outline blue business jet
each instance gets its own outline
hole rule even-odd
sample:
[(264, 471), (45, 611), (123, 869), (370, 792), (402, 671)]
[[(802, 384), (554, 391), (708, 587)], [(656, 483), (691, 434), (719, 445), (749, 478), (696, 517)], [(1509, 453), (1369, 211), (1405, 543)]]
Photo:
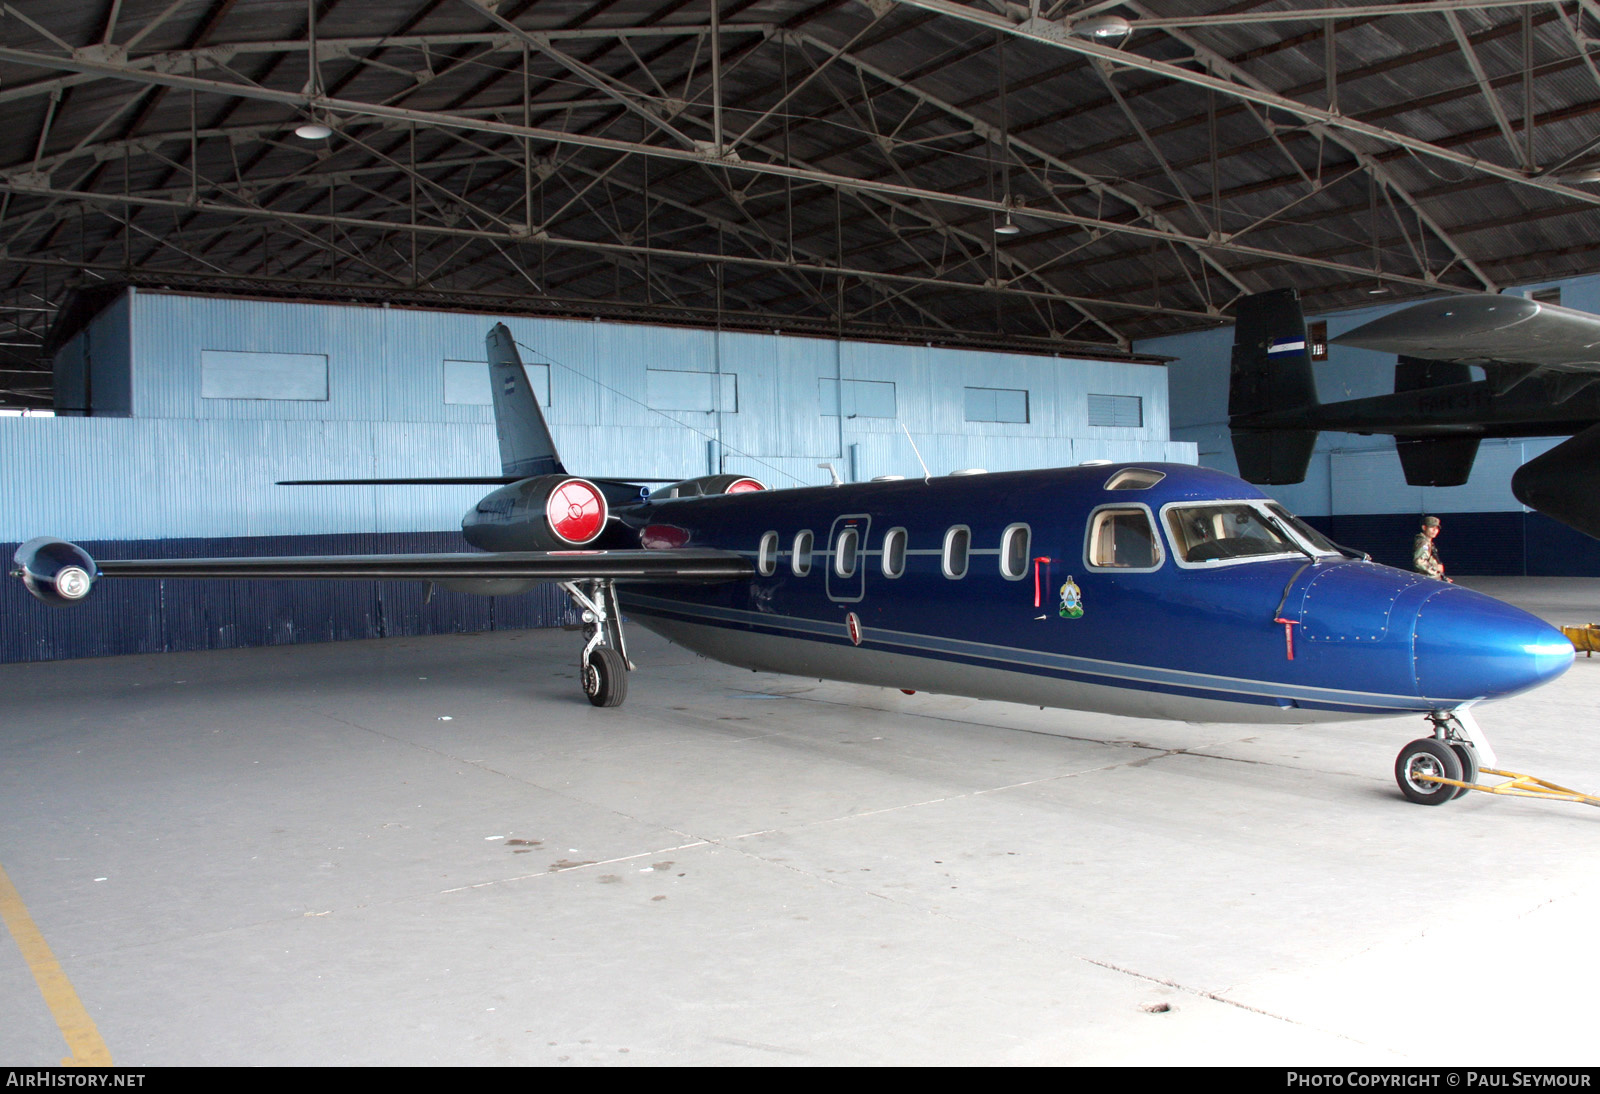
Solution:
[(459, 554), (96, 561), (75, 545), (41, 537), (19, 548), (13, 571), (36, 597), (54, 605), (81, 602), (98, 578), (415, 578), (486, 596), (522, 592), (540, 582), (558, 581), (583, 615), (587, 638), (580, 660), (584, 692), (596, 707), (620, 705), (629, 680), (623, 616), (701, 654), (738, 667), (923, 691), (1152, 718), (1292, 724), (1421, 713), (1431, 733), (1406, 745), (1395, 764), (1399, 788), (1412, 801), (1438, 805), (1467, 792), (1436, 778), (1472, 782), (1493, 756), (1468, 708), (1545, 683), (1570, 666), (1574, 649), (1561, 633), (1528, 613), (1458, 586), (1372, 563), (1326, 538), (1254, 487), (1217, 471), (1185, 465), (1096, 463), (1073, 468), (912, 478), (773, 491), (745, 475), (704, 476), (650, 491), (631, 481), (581, 478), (566, 472), (530, 387), (511, 334), (502, 323), (487, 337), (503, 475), (488, 478), (317, 480), (322, 485), (476, 483), (497, 486), (463, 518), (463, 536), (480, 552)]

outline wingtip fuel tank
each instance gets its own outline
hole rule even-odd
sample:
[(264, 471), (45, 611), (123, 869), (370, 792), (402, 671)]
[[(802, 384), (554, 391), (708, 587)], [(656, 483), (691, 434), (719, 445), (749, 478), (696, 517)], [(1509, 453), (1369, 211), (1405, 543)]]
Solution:
[(27, 589), (36, 599), (53, 606), (70, 606), (81, 602), (87, 597), (101, 572), (91, 555), (75, 544), (48, 537), (37, 537), (22, 544), (14, 554), (11, 573), (21, 579)]

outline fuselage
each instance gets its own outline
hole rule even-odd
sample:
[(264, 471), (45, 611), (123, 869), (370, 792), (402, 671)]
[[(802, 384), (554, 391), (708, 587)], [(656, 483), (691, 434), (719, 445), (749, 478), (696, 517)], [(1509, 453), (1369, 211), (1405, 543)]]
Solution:
[(909, 689), (1133, 715), (1202, 721), (1311, 722), (1449, 709), (1523, 690), (1557, 675), (1571, 663), (1571, 645), (1551, 626), (1502, 602), (1444, 582), (1350, 558), (1242, 481), (1212, 470), (1181, 465), (1114, 465), (841, 485), (638, 504), (618, 509), (604, 546), (730, 549), (750, 558), (757, 572), (750, 580), (713, 585), (620, 588), (629, 618), (699, 653), (742, 667)]

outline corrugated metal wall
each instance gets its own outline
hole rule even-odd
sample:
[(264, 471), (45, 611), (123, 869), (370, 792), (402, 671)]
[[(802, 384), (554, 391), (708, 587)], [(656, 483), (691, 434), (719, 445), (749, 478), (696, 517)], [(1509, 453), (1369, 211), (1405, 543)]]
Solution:
[[(347, 552), (360, 536), (443, 533), (442, 550), (462, 546), (453, 531), (484, 490), (476, 487), (277, 487), (280, 478), (489, 476), (500, 471), (491, 407), (445, 402), (445, 361), (486, 361), (484, 339), (496, 316), (129, 292), (62, 351), (67, 367), (90, 346), (95, 369), (122, 380), (132, 417), (0, 418), (1, 542), (45, 534), (104, 544), (113, 554), (143, 553), (148, 540), (185, 553), (240, 553), (223, 542), (246, 537), (339, 536)], [(828, 482), (827, 461), (845, 478), (921, 473), (903, 424), (934, 474), (971, 466), (999, 470), (1072, 464), (1094, 458), (1195, 462), (1194, 445), (1168, 440), (1166, 371), (1155, 366), (570, 320), (506, 318), (527, 362), (549, 365), (550, 425), (569, 468), (595, 476), (686, 477), (720, 469), (756, 475), (775, 487)], [(121, 651), (104, 633), (110, 620), (156, 650), (259, 642), (295, 618), (292, 634), (355, 637), (398, 632), (395, 612), (372, 615), (368, 593), (347, 601), (262, 593), (271, 602), (297, 605), (287, 616), (275, 609), (232, 627), (170, 622), (208, 611), (219, 620), (251, 597), (234, 591), (194, 592), (192, 604), (151, 624), (149, 602), (108, 583), (95, 598), (130, 597), (77, 614), (82, 637), (6, 643), (0, 656), (58, 656)], [(203, 398), (201, 361), (205, 351), (324, 355), (329, 363), (326, 400)], [(645, 402), (650, 368), (736, 375), (737, 404), (706, 411), (651, 409)], [(821, 386), (849, 379), (894, 384), (896, 418), (828, 414)], [(965, 390), (969, 385), (1027, 390), (1029, 422), (966, 422)], [(1143, 424), (1135, 429), (1088, 426), (1089, 394), (1129, 395), (1142, 400)], [(521, 617), (547, 623), (556, 618), (543, 609)], [(733, 382), (710, 384), (720, 400)]]

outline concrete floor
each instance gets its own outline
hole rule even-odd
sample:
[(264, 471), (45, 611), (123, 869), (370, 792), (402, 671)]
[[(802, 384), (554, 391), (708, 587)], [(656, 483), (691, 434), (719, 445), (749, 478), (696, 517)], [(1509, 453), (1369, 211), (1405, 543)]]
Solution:
[[(0, 666), (0, 862), (117, 1064), (1594, 1064), (1591, 986), (1600, 976), (1600, 810), (1476, 794), (1439, 809), (1405, 803), (1391, 778), (1396, 751), (1426, 728), (1415, 717), (1311, 729), (1168, 723), (1030, 709), (740, 672), (700, 660), (634, 629), (632, 695), (623, 709), (591, 709), (575, 681), (577, 634), (526, 632)], [(1504, 765), (1591, 792), (1600, 790), (1600, 744), (1593, 731), (1600, 662), (1583, 660), (1551, 687), (1477, 712)], [(53, 1065), (65, 1055), (63, 1035), (15, 944), (0, 938), (0, 1065)], [(1600, 581), (1505, 579), (1474, 583), (1565, 622), (1600, 620)]]

